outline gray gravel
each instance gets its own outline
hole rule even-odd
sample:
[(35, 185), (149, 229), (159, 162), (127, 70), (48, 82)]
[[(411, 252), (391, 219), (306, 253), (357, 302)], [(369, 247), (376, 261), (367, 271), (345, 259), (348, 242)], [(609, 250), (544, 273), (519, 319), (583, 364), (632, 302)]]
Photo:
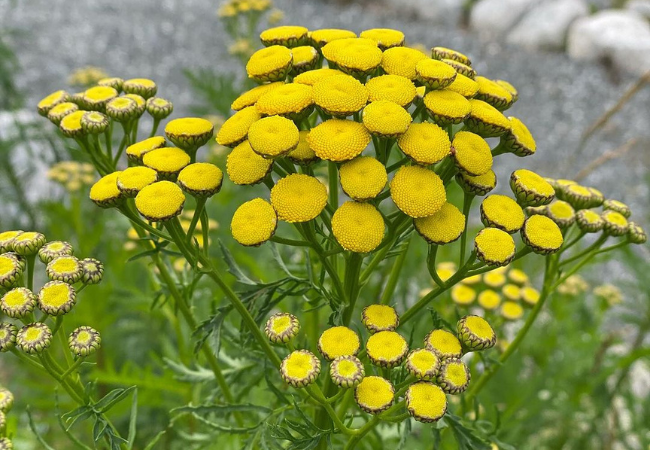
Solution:
[[(370, 27), (394, 27), (405, 31), (408, 42), (452, 47), (469, 54), (480, 74), (508, 80), (520, 89), (520, 100), (509, 112), (528, 123), (538, 143), (538, 154), (524, 162), (512, 157), (502, 157), (497, 174), (504, 177), (513, 169), (525, 164), (549, 176), (570, 177), (595, 157), (622, 144), (633, 137), (639, 139), (639, 144), (625, 156), (602, 167), (584, 181), (602, 187), (606, 195), (624, 200), (635, 206), (647, 205), (649, 194), (645, 180), (650, 159), (646, 150), (650, 144), (650, 88), (646, 88), (593, 139), (581, 155), (575, 155), (581, 132), (607, 108), (614, 103), (633, 80), (624, 77), (615, 84), (613, 75), (603, 66), (576, 62), (559, 53), (529, 53), (524, 50), (492, 43), (484, 44), (475, 37), (453, 26), (433, 26), (413, 15), (372, 2), (368, 5), (340, 5), (313, 0), (275, 0), (276, 6), (286, 12), (285, 23), (302, 24), (312, 29), (323, 27), (348, 28), (358, 32)], [(216, 16), (217, 2), (202, 0), (99, 0), (71, 2), (67, 0), (30, 0), (10, 9), (3, 22), (23, 32), (16, 42), (24, 73), (20, 81), (32, 104), (44, 95), (64, 85), (70, 72), (83, 65), (98, 65), (114, 75), (125, 77), (141, 76), (154, 78), (159, 84), (161, 94), (173, 100), (179, 114), (186, 112), (194, 99), (181, 69), (213, 68), (223, 72), (237, 73), (241, 70), (236, 60), (227, 54), (229, 39)]]

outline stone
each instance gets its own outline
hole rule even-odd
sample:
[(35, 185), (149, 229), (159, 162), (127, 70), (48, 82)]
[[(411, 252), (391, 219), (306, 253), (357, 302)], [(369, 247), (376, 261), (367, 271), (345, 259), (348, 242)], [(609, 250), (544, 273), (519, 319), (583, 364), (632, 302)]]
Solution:
[(540, 2), (537, 0), (480, 0), (473, 8), (470, 15), (470, 27), (480, 34), (490, 37), (499, 37), (507, 33), (521, 18), (524, 14)]
[(431, 23), (445, 24), (452, 23), (458, 23), (462, 10), (462, 2), (457, 0), (386, 0), (387, 4), (397, 10), (414, 14), (419, 18), (425, 19)]
[(561, 50), (565, 45), (567, 32), (572, 22), (578, 18), (588, 14), (588, 6), (584, 0), (553, 0), (539, 4), (528, 11), (521, 20), (508, 35), (507, 42), (530, 49)]
[(648, 20), (650, 20), (650, 0), (631, 0), (626, 5), (626, 9), (633, 11), (640, 14)]
[(650, 24), (638, 13), (628, 10), (605, 10), (590, 16), (577, 19), (570, 28), (567, 41), (567, 52), (573, 59), (589, 61), (609, 60), (616, 68), (639, 76), (650, 70)]

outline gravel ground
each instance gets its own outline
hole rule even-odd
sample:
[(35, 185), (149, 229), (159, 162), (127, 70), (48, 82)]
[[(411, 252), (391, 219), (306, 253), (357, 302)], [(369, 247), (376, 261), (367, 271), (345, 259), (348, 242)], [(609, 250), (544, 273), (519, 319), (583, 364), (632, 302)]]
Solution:
[[(489, 77), (506, 79), (519, 88), (520, 100), (509, 112), (528, 123), (538, 143), (538, 154), (524, 164), (550, 176), (570, 177), (603, 152), (614, 149), (634, 137), (640, 142), (625, 156), (610, 162), (593, 173), (584, 182), (600, 186), (607, 196), (618, 198), (646, 210), (649, 194), (646, 179), (650, 159), (644, 149), (650, 145), (650, 88), (646, 88), (593, 139), (580, 155), (576, 151), (581, 134), (591, 122), (616, 101), (633, 80), (611, 73), (603, 66), (576, 62), (559, 53), (529, 53), (520, 49), (479, 41), (476, 37), (453, 26), (432, 26), (425, 20), (378, 3), (346, 6), (314, 0), (275, 0), (276, 6), (285, 11), (285, 23), (302, 24), (312, 29), (327, 27), (348, 28), (358, 32), (370, 27), (394, 27), (405, 31), (408, 42), (452, 47), (469, 54), (479, 72)], [(68, 0), (34, 0), (16, 3), (4, 20), (22, 32), (17, 42), (19, 57), (24, 73), (19, 83), (26, 89), (31, 105), (46, 94), (65, 85), (68, 74), (77, 67), (91, 65), (103, 67), (111, 74), (127, 78), (137, 76), (151, 77), (159, 83), (161, 95), (173, 99), (178, 114), (185, 113), (194, 99), (181, 69), (215, 68), (222, 72), (239, 73), (240, 69), (236, 60), (227, 54), (229, 39), (216, 16), (217, 2), (202, 0), (162, 0), (158, 1), (100, 0), (75, 2), (73, 8)], [(498, 175), (505, 176), (524, 162), (508, 156), (499, 162)], [(619, 183), (622, 176), (627, 183)]]

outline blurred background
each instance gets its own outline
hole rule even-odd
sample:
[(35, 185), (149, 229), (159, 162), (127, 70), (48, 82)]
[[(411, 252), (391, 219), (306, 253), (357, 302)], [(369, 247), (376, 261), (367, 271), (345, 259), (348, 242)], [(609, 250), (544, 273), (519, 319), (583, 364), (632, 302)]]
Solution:
[[(537, 140), (538, 153), (524, 162), (514, 157), (500, 159), (497, 175), (502, 179), (521, 166), (555, 178), (569, 178), (597, 187), (608, 197), (628, 203), (634, 212), (632, 219), (648, 230), (650, 226), (650, 0), (370, 0), (364, 1), (272, 0), (262, 10), (238, 9), (238, 3), (203, 0), (99, 0), (70, 2), (66, 0), (0, 1), (0, 162), (0, 230), (17, 228), (41, 230), (49, 238), (73, 241), (82, 256), (95, 256), (107, 262), (107, 279), (97, 292), (97, 303), (80, 307), (78, 321), (91, 321), (110, 340), (123, 343), (106, 349), (108, 365), (99, 364), (91, 375), (107, 385), (143, 382), (142, 402), (150, 413), (142, 435), (153, 434), (165, 419), (167, 406), (184, 393), (165, 391), (165, 380), (179, 375), (161, 362), (165, 344), (150, 342), (151, 330), (165, 331), (165, 311), (151, 307), (152, 289), (147, 282), (145, 264), (126, 263), (133, 254), (127, 240), (128, 224), (109, 212), (100, 211), (86, 199), (94, 177), (80, 167), (55, 166), (69, 160), (84, 163), (84, 155), (62, 140), (53, 126), (36, 114), (36, 102), (55, 90), (81, 91), (105, 76), (151, 78), (158, 84), (158, 95), (174, 102), (174, 118), (192, 114), (208, 117), (218, 125), (230, 115), (230, 102), (249, 85), (242, 65), (259, 46), (258, 32), (272, 25), (303, 25), (310, 29), (343, 28), (358, 32), (379, 27), (402, 29), (407, 44), (427, 52), (434, 46), (450, 47), (469, 55), (480, 75), (509, 81), (519, 90), (519, 100), (509, 112), (525, 122)], [(650, 411), (647, 401), (650, 390), (648, 246), (641, 246), (594, 266), (555, 299), (544, 321), (489, 394), (496, 404), (508, 405), (501, 439), (517, 448), (648, 448)], [(15, 390), (19, 410), (28, 403), (45, 413), (52, 399), (30, 396), (31, 381), (12, 382), (19, 374), (4, 356), (0, 361), (0, 382)], [(233, 210), (243, 200), (226, 187), (213, 205), (217, 238), (234, 247), (227, 228)], [(401, 295), (412, 296), (427, 288), (426, 271), (414, 257)], [(256, 252), (237, 248), (237, 256), (256, 276), (265, 272), (255, 264)], [(17, 448), (40, 448), (26, 428), (20, 432)], [(225, 151), (214, 143), (205, 157), (223, 167)], [(40, 430), (56, 442), (57, 436), (43, 415)], [(584, 446), (600, 424), (598, 447)], [(616, 293), (598, 294), (596, 287), (618, 285)], [(507, 387), (521, 382), (524, 376), (525, 390), (514, 392)], [(24, 425), (26, 417), (11, 419)], [(535, 265), (528, 266), (534, 280)]]

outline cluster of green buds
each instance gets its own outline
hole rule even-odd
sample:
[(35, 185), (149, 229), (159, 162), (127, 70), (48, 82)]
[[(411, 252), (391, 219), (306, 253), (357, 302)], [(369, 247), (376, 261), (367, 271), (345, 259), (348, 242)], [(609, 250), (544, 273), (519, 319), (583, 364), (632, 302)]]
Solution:
[(12, 450), (13, 446), (12, 442), (6, 434), (7, 433), (6, 426), (6, 414), (10, 411), (13, 406), (14, 400), (14, 396), (9, 390), (5, 388), (0, 385), (0, 450)]
[[(52, 344), (53, 337), (62, 330), (64, 316), (70, 312), (78, 301), (78, 294), (89, 285), (97, 284), (103, 279), (104, 266), (101, 262), (93, 258), (79, 259), (73, 255), (74, 251), (70, 243), (62, 241), (47, 241), (43, 234), (36, 232), (0, 231), (0, 310), (7, 319), (0, 322), (0, 352), (13, 352), (20, 351), (28, 355), (42, 355)], [(69, 335), (69, 351), (76, 357), (84, 357), (94, 353), (100, 346), (100, 335), (90, 327), (80, 327)], [(35, 268), (38, 264), (42, 264), (47, 280), (38, 291), (34, 289)]]
[(308, 387), (318, 380), (323, 364), (329, 363), (329, 381), (340, 389), (335, 395), (343, 395), (345, 390), (354, 388), (354, 397), (360, 409), (370, 414), (378, 414), (387, 410), (403, 396), (407, 411), (415, 419), (422, 422), (433, 422), (439, 420), (447, 410), (447, 394), (453, 395), (465, 392), (471, 379), (469, 368), (461, 359), (464, 354), (489, 349), (496, 344), (496, 336), (491, 326), (483, 318), (473, 315), (464, 316), (458, 321), (456, 330), (435, 329), (426, 335), (422, 347), (409, 350), (407, 340), (396, 331), (399, 326), (399, 317), (395, 309), (388, 305), (372, 304), (363, 309), (361, 319), (368, 336), (362, 350), (362, 340), (358, 333), (346, 326), (335, 326), (327, 329), (318, 337), (317, 348), (324, 362), (313, 352), (307, 349), (296, 349), (292, 342), (300, 332), (299, 319), (290, 313), (276, 313), (269, 318), (265, 326), (265, 332), (271, 343), (287, 346), (290, 352), (283, 360), (280, 369), (281, 376), (286, 383), (295, 388)]

